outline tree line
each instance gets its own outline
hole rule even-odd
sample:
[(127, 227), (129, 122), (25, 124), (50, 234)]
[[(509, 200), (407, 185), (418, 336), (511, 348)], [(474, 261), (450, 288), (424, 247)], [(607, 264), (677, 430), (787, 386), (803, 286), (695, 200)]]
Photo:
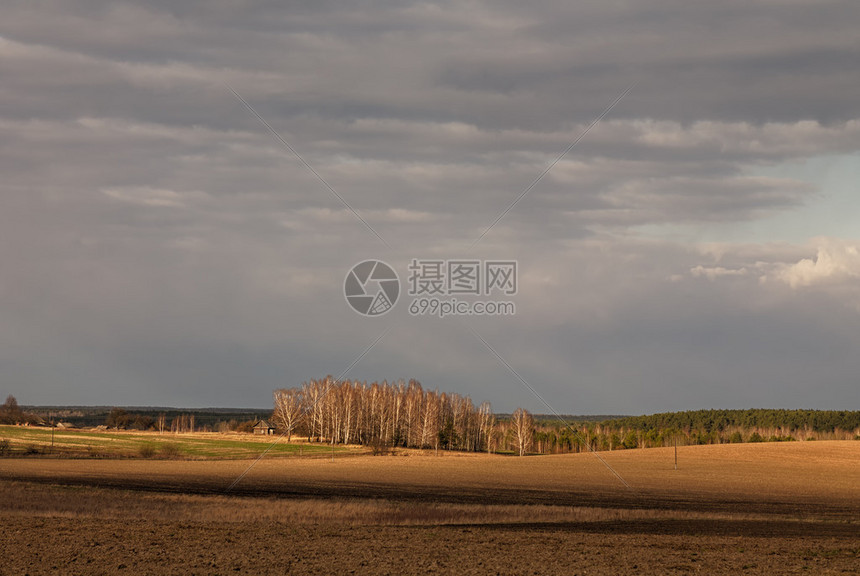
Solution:
[(715, 431), (720, 432), (733, 427), (745, 429), (773, 429), (778, 428), (788, 431), (809, 430), (813, 432), (834, 432), (838, 430), (852, 431), (860, 428), (860, 411), (787, 410), (783, 409), (748, 409), (744, 410), (701, 410), (626, 417), (605, 422), (607, 426), (618, 428), (622, 427), (644, 431), (673, 428), (681, 430), (695, 429), (708, 433)]
[(274, 392), (273, 424), (291, 440), (295, 434), (316, 442), (366, 445), (377, 449), (383, 447), (429, 448), (433, 449), (544, 454), (641, 448), (673, 445), (860, 438), (860, 411), (758, 410), (704, 410), (607, 419), (601, 422), (552, 419), (544, 416), (537, 419), (526, 410), (518, 409), (511, 415), (494, 415), (489, 402), (475, 406), (469, 396), (424, 389), (417, 380), (386, 382), (339, 381), (329, 377), (305, 382), (299, 387), (279, 389)]
[(255, 419), (241, 421), (236, 419), (218, 420), (212, 424), (200, 424), (197, 412), (181, 412), (170, 414), (163, 412), (151, 414), (145, 412), (131, 411), (117, 407), (113, 407), (104, 420), (104, 427), (127, 430), (155, 431), (163, 433), (226, 432), (234, 431), (252, 433), (254, 424), (259, 420)]
[[(377, 451), (395, 447), (424, 448), (451, 450), (548, 454), (698, 444), (809, 440), (860, 440), (860, 411), (780, 410), (774, 409), (704, 410), (609, 418), (598, 421), (591, 418), (535, 416), (520, 408), (510, 415), (493, 413), (489, 402), (475, 406), (469, 396), (424, 389), (417, 380), (386, 382), (339, 381), (329, 377), (274, 391), (273, 424), (290, 439), (295, 435), (319, 442), (366, 445)], [(263, 411), (255, 419), (245, 420), (251, 413), (223, 408), (217, 411), (131, 410), (112, 408), (102, 422), (110, 428), (149, 430), (162, 432), (227, 431), (251, 432)], [(0, 407), (0, 424), (46, 424), (45, 414), (34, 414), (21, 408), (11, 394)]]
[(501, 425), (487, 402), (476, 406), (468, 396), (425, 389), (417, 380), (386, 382), (337, 381), (329, 376), (323, 379), (306, 381), (300, 387), (280, 389), (274, 392), (273, 422), (290, 440), (293, 435), (303, 436), (312, 441), (369, 446), (376, 450), (392, 447), (425, 448), (468, 451), (514, 451), (523, 454), (531, 448), (534, 432), (534, 422), (526, 410), (518, 410), (509, 424)]
[(561, 453), (588, 450), (609, 450), (671, 446), (675, 444), (689, 445), (756, 442), (860, 439), (860, 411), (781, 410), (777, 409), (748, 409), (744, 410), (701, 410), (615, 418), (598, 422), (559, 422), (541, 417), (535, 429), (535, 451), (539, 453)]

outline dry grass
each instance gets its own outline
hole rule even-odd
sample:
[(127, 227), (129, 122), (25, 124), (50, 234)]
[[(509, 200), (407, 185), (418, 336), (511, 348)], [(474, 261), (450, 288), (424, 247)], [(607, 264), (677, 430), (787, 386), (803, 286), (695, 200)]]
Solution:
[[(54, 457), (92, 457), (115, 458), (159, 457), (193, 459), (240, 459), (251, 458), (270, 447), (268, 455), (272, 457), (311, 457), (315, 455), (327, 455), (332, 451), (332, 447), (320, 444), (299, 443), (297, 437), (293, 443), (287, 443), (285, 438), (278, 436), (265, 436), (232, 432), (228, 433), (201, 432), (176, 434), (147, 431), (99, 430), (88, 429), (74, 430), (52, 430), (46, 427), (0, 425), (0, 439), (8, 445), (4, 455), (19, 456), (26, 453), (48, 455)], [(347, 448), (338, 446), (333, 448), (337, 453), (365, 451), (354, 447)]]
[[(500, 518), (513, 509), (491, 510), (486, 505), (530, 504), (551, 506), (554, 515), (561, 508), (664, 510), (724, 514), (779, 514), (787, 517), (856, 521), (860, 516), (860, 486), (857, 482), (860, 441), (731, 445), (686, 447), (679, 450), (679, 470), (674, 470), (672, 449), (633, 450), (603, 454), (603, 459), (631, 485), (627, 489), (599, 460), (589, 454), (521, 458), (470, 454), (436, 456), (431, 452), (389, 457), (357, 456), (332, 460), (260, 460), (229, 495), (317, 500), (336, 499), (341, 507), (344, 499), (379, 498), (399, 502), (422, 503), (421, 516), (440, 518), (456, 514), (444, 504), (475, 504), (492, 518)], [(0, 469), (0, 479), (83, 485), (175, 493), (221, 495), (251, 465), (250, 461), (173, 461), (6, 459)], [(292, 512), (276, 499), (259, 505), (253, 513), (273, 519)], [(362, 510), (359, 517), (377, 513), (397, 517), (398, 503), (372, 511)], [(318, 502), (297, 516), (310, 517), (330, 505)], [(223, 517), (245, 513), (239, 507)], [(214, 506), (220, 500), (210, 500), (205, 506)], [(529, 515), (540, 509), (529, 507)]]
[[(472, 454), (447, 454), (435, 457), (432, 452), (386, 457), (360, 456), (333, 459), (262, 459), (237, 486), (238, 493), (303, 495), (302, 488), (315, 486), (326, 495), (336, 495), (339, 488), (347, 495), (391, 496), (398, 492), (441, 494), (485, 494), (490, 502), (505, 503), (497, 495), (510, 491), (559, 496), (592, 494), (596, 498), (619, 499), (635, 503), (636, 498), (728, 500), (809, 504), (825, 503), (860, 512), (860, 485), (857, 481), (860, 441), (832, 441), (824, 442), (695, 446), (679, 448), (679, 469), (674, 471), (672, 449), (629, 450), (602, 454), (602, 458), (632, 486), (629, 490), (591, 454), (527, 457), (523, 458)], [(220, 492), (249, 467), (250, 461), (146, 461), (7, 459), (0, 470), (0, 478), (99, 484), (120, 487), (161, 489), (169, 491)]]

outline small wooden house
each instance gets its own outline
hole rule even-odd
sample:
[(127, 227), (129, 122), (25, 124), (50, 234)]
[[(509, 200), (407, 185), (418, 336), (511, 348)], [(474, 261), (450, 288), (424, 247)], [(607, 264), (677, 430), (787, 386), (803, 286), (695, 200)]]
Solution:
[(275, 432), (275, 428), (270, 425), (265, 419), (260, 419), (255, 425), (252, 432), (256, 435), (273, 435)]

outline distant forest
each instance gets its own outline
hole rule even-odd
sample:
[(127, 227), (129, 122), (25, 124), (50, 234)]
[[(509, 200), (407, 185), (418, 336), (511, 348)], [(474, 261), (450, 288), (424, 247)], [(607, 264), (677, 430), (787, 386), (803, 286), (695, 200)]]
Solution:
[(860, 440), (860, 411), (783, 410), (779, 409), (745, 409), (741, 410), (700, 410), (615, 418), (597, 422), (567, 421), (566, 423), (541, 417), (541, 424), (535, 427), (534, 450), (540, 453), (555, 453), (585, 449), (604, 450), (661, 447), (677, 444), (681, 445), (787, 441), (840, 440)]
[(59, 425), (80, 428), (103, 426), (110, 428), (132, 430), (158, 430), (161, 425), (165, 431), (181, 432), (198, 431), (215, 432), (238, 431), (251, 432), (254, 424), (262, 418), (271, 417), (271, 409), (243, 409), (221, 408), (187, 409), (162, 407), (61, 406), (19, 406), (14, 396), (9, 396), (4, 404), (0, 406), (0, 424), (27, 424), (44, 426)]

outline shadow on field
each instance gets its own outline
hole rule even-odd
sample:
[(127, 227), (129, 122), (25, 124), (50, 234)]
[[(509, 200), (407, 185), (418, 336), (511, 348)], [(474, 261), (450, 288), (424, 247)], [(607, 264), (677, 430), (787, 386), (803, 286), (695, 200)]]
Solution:
[[(666, 493), (620, 489), (543, 490), (512, 488), (495, 488), (491, 490), (467, 486), (435, 487), (380, 482), (306, 481), (277, 482), (248, 478), (227, 493), (225, 481), (208, 477), (191, 475), (176, 479), (133, 476), (112, 476), (82, 473), (54, 474), (49, 477), (19, 471), (0, 475), (10, 480), (77, 486), (88, 486), (157, 493), (209, 495), (227, 495), (241, 497), (303, 498), (336, 500), (363, 499), (403, 502), (492, 505), (537, 505), (608, 508), (636, 510), (674, 511), (775, 516), (774, 522), (735, 522), (678, 520), (667, 523), (663, 521), (624, 522), (625, 530), (653, 533), (707, 533), (731, 535), (736, 529), (748, 533), (784, 535), (798, 527), (798, 520), (803, 520), (803, 532), (808, 534), (810, 523), (822, 520), (852, 522), (841, 529), (839, 524), (822, 523), (823, 530), (854, 530), (853, 535), (858, 536), (857, 508), (817, 501), (783, 500), (768, 500), (761, 497), (703, 495), (681, 497)], [(614, 531), (619, 527), (610, 523), (588, 523), (588, 531), (601, 530)], [(535, 529), (540, 526), (517, 524), (510, 529)], [(552, 530), (564, 529), (564, 525), (552, 524)]]

